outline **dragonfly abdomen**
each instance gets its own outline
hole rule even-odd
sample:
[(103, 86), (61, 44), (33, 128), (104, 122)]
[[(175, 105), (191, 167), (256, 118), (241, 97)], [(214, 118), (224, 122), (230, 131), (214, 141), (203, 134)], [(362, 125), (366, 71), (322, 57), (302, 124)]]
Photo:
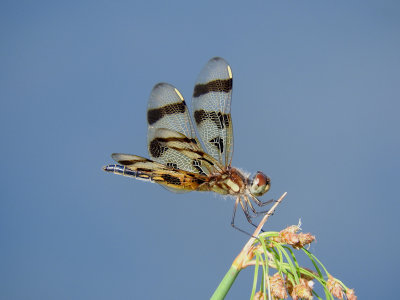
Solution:
[(104, 171), (120, 175), (130, 177), (134, 177), (132, 178), (148, 181), (152, 181), (152, 179), (149, 175), (144, 173), (140, 171), (135, 171), (126, 167), (126, 166), (115, 164), (111, 164), (113, 165), (108, 165), (103, 167)]

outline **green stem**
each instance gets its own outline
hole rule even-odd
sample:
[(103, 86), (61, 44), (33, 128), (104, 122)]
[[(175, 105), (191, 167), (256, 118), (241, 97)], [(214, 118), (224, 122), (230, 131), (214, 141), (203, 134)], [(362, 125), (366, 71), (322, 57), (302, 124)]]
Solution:
[(225, 275), (219, 285), (210, 299), (213, 300), (217, 300), (224, 299), (229, 291), (240, 271), (241, 270), (236, 268), (232, 265), (231, 267)]

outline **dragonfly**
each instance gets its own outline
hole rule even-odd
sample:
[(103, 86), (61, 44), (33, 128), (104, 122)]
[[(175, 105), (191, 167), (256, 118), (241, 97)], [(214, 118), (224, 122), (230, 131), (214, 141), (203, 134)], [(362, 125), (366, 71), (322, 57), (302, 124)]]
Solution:
[(239, 203), (248, 222), (256, 227), (252, 219), (261, 213), (254, 208), (252, 201), (259, 207), (267, 205), (275, 200), (264, 201), (257, 199), (270, 189), (270, 178), (259, 170), (251, 177), (244, 172), (231, 166), (233, 151), (233, 130), (231, 114), (232, 76), (232, 71), (229, 65), (223, 58), (215, 57), (208, 61), (200, 73), (195, 84), (192, 99), (192, 119), (183, 96), (174, 86), (167, 83), (159, 83), (155, 85), (151, 92), (148, 102), (147, 116), (148, 130), (148, 152), (151, 159), (129, 154), (115, 153), (110, 156), (118, 163), (103, 167), (104, 171), (125, 176), (156, 183), (171, 191), (179, 193), (194, 191), (210, 191), (218, 194), (234, 196), (235, 200), (231, 224), (236, 229), (243, 231), (235, 225), (235, 217)]

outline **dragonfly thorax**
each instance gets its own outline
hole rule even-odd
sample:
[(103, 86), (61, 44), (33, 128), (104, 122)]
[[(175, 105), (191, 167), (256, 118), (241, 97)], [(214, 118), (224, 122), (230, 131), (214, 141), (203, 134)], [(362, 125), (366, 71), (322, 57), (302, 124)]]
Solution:
[(228, 168), (227, 170), (220, 174), (215, 175), (211, 177), (208, 183), (210, 190), (223, 195), (237, 195), (244, 194), (247, 188), (247, 183), (248, 179), (237, 169), (233, 168)]

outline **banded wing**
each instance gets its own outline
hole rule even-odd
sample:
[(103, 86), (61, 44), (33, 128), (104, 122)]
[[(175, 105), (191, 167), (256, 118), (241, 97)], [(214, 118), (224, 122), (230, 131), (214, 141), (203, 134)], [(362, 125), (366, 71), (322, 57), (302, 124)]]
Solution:
[(202, 149), (190, 139), (179, 132), (163, 128), (159, 128), (157, 129), (151, 128), (148, 133), (149, 141), (149, 149), (150, 155), (154, 160), (167, 166), (176, 169), (184, 170), (190, 172), (206, 175), (217, 172), (221, 172), (223, 168), (215, 159), (204, 153)]
[[(175, 170), (161, 164), (139, 156), (119, 153), (112, 154), (112, 158), (121, 165), (109, 165), (103, 168), (105, 171), (148, 181), (155, 182), (164, 186), (165, 187), (174, 191), (185, 191), (202, 190), (200, 186), (203, 183), (207, 181), (207, 176), (201, 175), (180, 170)], [(204, 189), (206, 189), (208, 185), (204, 185)]]
[(202, 70), (199, 75), (194, 88), (192, 104), (194, 120), (200, 137), (208, 153), (226, 167), (230, 166), (232, 158), (233, 146), (233, 131), (230, 110), (232, 87), (232, 72), (230, 67), (224, 59), (216, 57), (208, 61), (208, 62)]
[(155, 86), (151, 93), (148, 106), (148, 150), (151, 159), (172, 169), (177, 169), (199, 174), (204, 175), (220, 171), (223, 167), (211, 157), (205, 154), (200, 144), (196, 138), (194, 130), (186, 104), (183, 98), (177, 89), (171, 85), (164, 83), (160, 83)]
[(175, 87), (166, 83), (158, 83), (153, 88), (150, 95), (148, 103), (147, 117), (149, 129), (154, 128), (164, 128), (176, 131), (181, 133), (187, 137), (194, 140), (192, 141), (197, 144), (194, 128), (191, 122), (189, 112), (183, 97)]

